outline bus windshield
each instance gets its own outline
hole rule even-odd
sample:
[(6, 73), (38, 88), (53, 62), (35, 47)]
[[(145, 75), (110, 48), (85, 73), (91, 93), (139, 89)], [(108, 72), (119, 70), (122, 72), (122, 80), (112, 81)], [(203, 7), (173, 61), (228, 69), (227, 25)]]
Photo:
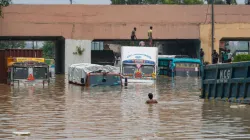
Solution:
[(134, 65), (123, 65), (123, 74), (126, 75), (134, 74), (136, 70), (136, 66)]
[(26, 67), (15, 67), (14, 70), (14, 74), (13, 75), (14, 79), (27, 79), (28, 75), (28, 68)]
[(145, 74), (150, 74), (154, 73), (154, 66), (142, 66), (141, 68), (141, 72)]
[(47, 68), (43, 67), (35, 67), (34, 66), (33, 71), (34, 75), (33, 73), (35, 79), (46, 79), (47, 77)]
[(121, 79), (120, 75), (105, 75), (107, 76), (99, 75), (90, 75), (89, 84), (91, 86), (97, 86), (99, 85), (108, 86), (121, 85)]

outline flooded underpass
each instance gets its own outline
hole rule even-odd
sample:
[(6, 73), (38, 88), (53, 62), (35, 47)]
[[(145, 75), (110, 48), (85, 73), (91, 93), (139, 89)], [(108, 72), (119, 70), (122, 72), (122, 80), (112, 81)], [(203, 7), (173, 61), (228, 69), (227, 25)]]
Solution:
[[(24, 87), (14, 88), (7, 85), (0, 85), (0, 139), (25, 139), (32, 140), (47, 139), (56, 140), (60, 139), (71, 140), (120, 139), (151, 140), (176, 139), (250, 139), (250, 119), (249, 114), (250, 110), (248, 106), (244, 108), (230, 108), (230, 103), (210, 101), (205, 101), (199, 98), (200, 79), (190, 78), (159, 78), (156, 84), (129, 84), (127, 88), (123, 87), (105, 87), (84, 88), (79, 86), (68, 84), (67, 80), (62, 76), (57, 76), (57, 79), (48, 86), (42, 87)], [(159, 103), (154, 105), (148, 105), (144, 103), (148, 99), (147, 94), (152, 92)], [(15, 131), (22, 132), (30, 132), (30, 136), (23, 137), (12, 135)]]

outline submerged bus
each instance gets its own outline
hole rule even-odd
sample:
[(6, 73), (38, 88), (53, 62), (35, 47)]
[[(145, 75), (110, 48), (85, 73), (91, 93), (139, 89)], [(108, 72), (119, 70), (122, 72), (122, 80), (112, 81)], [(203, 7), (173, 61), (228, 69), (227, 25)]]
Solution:
[(202, 65), (200, 59), (191, 58), (187, 57), (181, 57), (179, 56), (177, 57), (173, 55), (170, 56), (164, 55), (163, 56), (159, 55), (158, 58), (158, 75), (164, 75), (172, 77), (174, 76), (189, 77), (200, 77), (201, 75), (200, 70)]
[(44, 58), (37, 58), (19, 57), (9, 57), (11, 58), (7, 58), (8, 76), (8, 84), (13, 85), (16, 81), (18, 84), (31, 85), (36, 85), (48, 83), (50, 82), (51, 74), (49, 71), (49, 66), (44, 62)]
[(135, 47), (137, 46), (132, 47), (124, 46), (121, 50), (121, 72), (123, 76), (123, 77), (128, 78), (128, 82), (137, 83), (154, 82), (156, 78), (157, 69), (158, 63), (158, 48), (156, 47)]

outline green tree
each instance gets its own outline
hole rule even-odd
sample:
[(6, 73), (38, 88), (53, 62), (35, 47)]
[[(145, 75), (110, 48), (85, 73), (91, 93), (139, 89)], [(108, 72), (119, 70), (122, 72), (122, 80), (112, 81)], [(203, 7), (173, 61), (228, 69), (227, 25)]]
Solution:
[[(214, 4), (218, 5), (221, 4), (228, 4), (226, 2), (227, 0), (226, 1), (220, 0), (214, 0)], [(237, 5), (237, 1), (235, 0), (228, 0), (231, 1), (232, 4)], [(212, 2), (212, 0), (207, 0), (208, 4), (211, 4)]]
[(54, 59), (54, 53), (55, 43), (52, 41), (45, 41), (43, 44), (43, 48), (42, 46), (43, 52), (43, 57), (49, 59)]
[(0, 0), (0, 16), (3, 17), (2, 8), (5, 7), (9, 6), (11, 4), (11, 0)]
[(129, 5), (144, 4), (161, 4), (163, 0), (111, 0), (111, 3), (114, 5), (122, 5), (126, 4)]
[(203, 4), (203, 0), (111, 0), (111, 3), (115, 5), (118, 4), (122, 5), (125, 4), (129, 4), (127, 5), (134, 4)]
[[(116, 5), (123, 5), (128, 4), (126, 5), (137, 4), (183, 4), (187, 5), (192, 4), (204, 4), (204, 1), (202, 0), (111, 0), (111, 4)], [(214, 4), (225, 4), (227, 3), (223, 0), (214, 0)], [(237, 4), (237, 1), (235, 0), (231, 0), (231, 1), (232, 4)], [(211, 4), (212, 0), (204, 0), (208, 2), (208, 4)], [(227, 0), (229, 1), (230, 1), (230, 0)]]
[(0, 49), (14, 49), (18, 48), (22, 49), (25, 48), (26, 44), (25, 45), (25, 41), (0, 41)]

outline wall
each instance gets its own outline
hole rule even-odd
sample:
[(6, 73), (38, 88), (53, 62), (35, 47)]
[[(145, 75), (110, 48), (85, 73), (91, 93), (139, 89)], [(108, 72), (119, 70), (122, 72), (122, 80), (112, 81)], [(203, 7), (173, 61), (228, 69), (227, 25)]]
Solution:
[[(68, 72), (68, 68), (71, 64), (80, 63), (91, 63), (91, 40), (78, 40), (66, 39), (65, 42), (65, 74), (69, 73)], [(76, 52), (76, 46), (78, 46), (85, 49), (85, 50), (82, 55), (74, 54), (72, 53), (75, 52)]]
[[(250, 38), (250, 24), (239, 23), (236, 23), (232, 24), (215, 24), (215, 30), (214, 39), (215, 37), (214, 44), (214, 48), (218, 53), (219, 51), (219, 41), (223, 38)], [(200, 25), (200, 34), (201, 46), (204, 50), (205, 54), (205, 61), (211, 62), (211, 48), (212, 44), (211, 39), (211, 24), (202, 24), (204, 25)]]

